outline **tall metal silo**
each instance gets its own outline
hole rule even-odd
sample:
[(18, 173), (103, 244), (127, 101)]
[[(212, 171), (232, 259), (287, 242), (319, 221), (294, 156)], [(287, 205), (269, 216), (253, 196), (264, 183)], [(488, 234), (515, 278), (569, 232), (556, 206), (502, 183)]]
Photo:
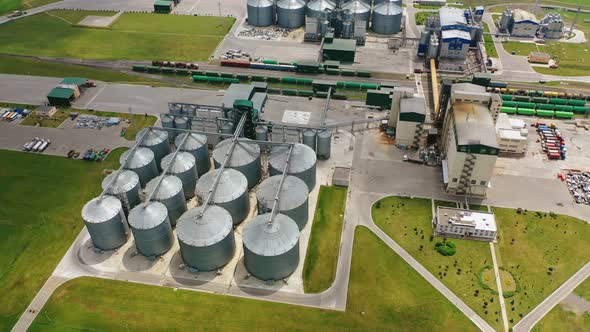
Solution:
[(402, 16), (403, 12), (402, 7), (401, 7), (393, 2), (386, 1), (376, 6), (373, 13), (372, 24), (371, 28), (376, 33), (385, 35), (397, 33), (401, 31)]
[[(190, 153), (196, 158), (197, 172), (199, 176), (208, 172), (211, 168), (206, 135), (198, 134), (194, 133), (190, 133), (184, 144), (180, 149), (181, 151), (185, 151)], [(175, 141), (175, 145), (178, 147), (184, 138), (186, 133), (178, 135)]]
[(263, 125), (260, 125), (255, 128), (255, 136), (256, 140), (263, 141), (268, 141), (268, 129), (267, 127)]
[[(195, 157), (191, 154), (187, 152), (179, 151), (176, 156), (173, 165), (168, 169), (168, 173), (177, 176), (181, 180), (183, 188), (185, 199), (189, 199), (194, 197), (194, 192), (198, 176)], [(172, 153), (163, 158), (161, 167), (164, 169), (169, 165), (174, 153)]]
[(174, 239), (171, 225), (168, 217), (168, 213), (165, 205), (159, 202), (152, 201), (137, 206), (131, 210), (129, 217), (129, 222), (134, 238), (136, 247), (139, 253), (147, 257), (153, 257), (163, 255), (172, 247)]
[(177, 225), (176, 232), (179, 242), (181, 255), (184, 262), (190, 267), (199, 271), (212, 271), (221, 268), (229, 262), (235, 253), (235, 242), (232, 218), (229, 212), (219, 206), (209, 205), (205, 210), (202, 216), (200, 214), (201, 208), (199, 207), (189, 210), (181, 216)]
[[(161, 122), (161, 126), (165, 128), (174, 128), (174, 118), (172, 115), (168, 114), (161, 114), (160, 116)], [(172, 141), (175, 137), (176, 136), (176, 132), (172, 131), (168, 131), (169, 140)]]
[(342, 8), (344, 12), (343, 19), (345, 21), (354, 21), (356, 22), (360, 21), (365, 22), (366, 27), (368, 27), (370, 18), (371, 10), (371, 5), (364, 2), (360, 0), (354, 0), (343, 4)]
[(318, 132), (317, 147), (317, 154), (318, 158), (325, 159), (329, 159), (331, 154), (331, 146), (332, 134), (331, 130), (327, 129), (324, 129)]
[(284, 28), (288, 28), (292, 29), (302, 27), (305, 23), (305, 9), (306, 5), (303, 0), (279, 0), (277, 4), (277, 19), (278, 25)]
[[(224, 208), (231, 214), (234, 226), (240, 223), (245, 219), (249, 212), (250, 207), (248, 195), (247, 180), (245, 176), (237, 170), (225, 168), (221, 176), (215, 192), (209, 204), (219, 205)], [(212, 187), (215, 178), (220, 170), (213, 170), (201, 176), (197, 183), (195, 192), (201, 202), (205, 201)]]
[[(117, 197), (121, 202), (126, 216), (128, 215), (130, 210), (141, 202), (140, 197), (140, 192), (141, 186), (139, 181), (139, 177), (135, 172), (128, 170), (121, 170), (117, 176), (117, 172), (109, 175), (102, 181), (102, 187), (103, 191), (110, 184), (106, 194)], [(113, 181), (116, 176), (115, 182)]]
[[(187, 209), (186, 200), (184, 194), (182, 181), (177, 176), (171, 175), (165, 175), (158, 188), (152, 197), (152, 200), (162, 202), (167, 209), (169, 219), (171, 226), (175, 226), (178, 219)], [(151, 193), (155, 188), (160, 178), (155, 178), (148, 183), (145, 190), (146, 192)]]
[(95, 198), (84, 205), (81, 214), (94, 246), (95, 247), (102, 250), (110, 250), (115, 249), (121, 246), (127, 241), (129, 230), (121, 202), (115, 197), (106, 195), (101, 199)]
[[(309, 190), (304, 181), (292, 175), (287, 175), (284, 180), (279, 196), (278, 213), (286, 215), (292, 219), (297, 223), (299, 230), (303, 229), (307, 223), (308, 219), (308, 200)], [(276, 175), (268, 178), (261, 182), (256, 192), (258, 204), (258, 210), (259, 214), (268, 213), (272, 210), (277, 192), (282, 176)]]
[(161, 130), (154, 130), (149, 128), (145, 128), (136, 135), (138, 141), (140, 137), (142, 137), (146, 130), (149, 131), (143, 140), (140, 146), (146, 147), (153, 151), (155, 160), (159, 171), (161, 171), (160, 165), (162, 158), (171, 152), (170, 143), (168, 139), (168, 132)]
[(248, 0), (247, 4), (248, 24), (255, 26), (269, 26), (273, 24), (274, 20), (274, 4), (272, 0)]
[[(317, 159), (316, 154), (311, 148), (306, 145), (298, 143), (294, 145), (289, 162), (289, 167), (287, 170), (287, 174), (297, 177), (304, 181), (310, 191), (312, 191), (315, 186), (316, 180), (316, 163)], [(278, 146), (280, 147), (273, 148), (269, 157), (269, 172), (270, 176), (282, 174), (285, 167), (289, 149), (289, 146)]]
[(307, 3), (306, 10), (306, 15), (309, 17), (313, 17), (321, 19), (331, 18), (331, 12), (336, 8), (336, 4), (330, 0), (313, 0)]
[(183, 117), (176, 117), (174, 120), (174, 124), (175, 128), (179, 129), (183, 129), (186, 130), (190, 129), (190, 121), (187, 117), (181, 116)]
[(299, 262), (299, 230), (297, 224), (292, 219), (285, 215), (281, 214), (276, 215), (273, 222), (269, 224), (269, 218), (270, 214), (260, 214), (245, 225), (242, 236), (243, 240), (244, 256), (244, 262), (247, 270), (256, 277), (262, 280), (280, 280), (289, 276), (294, 272)]
[(120, 160), (121, 166), (129, 157), (130, 159), (127, 163), (125, 168), (135, 172), (139, 177), (142, 188), (152, 179), (158, 176), (158, 170), (156, 165), (155, 158), (153, 151), (147, 148), (143, 147), (139, 147), (135, 149), (134, 153), (130, 157), (131, 150), (127, 150), (121, 155)]
[(224, 122), (221, 127), (221, 133), (224, 134), (230, 134), (230, 135), (234, 133), (234, 126), (233, 122)]
[(313, 129), (304, 129), (302, 135), (302, 140), (303, 144), (307, 145), (315, 151), (316, 150), (317, 134), (317, 130)]
[[(238, 170), (245, 175), (248, 181), (248, 188), (250, 189), (260, 182), (261, 176), (261, 148), (256, 144), (250, 144), (243, 142), (238, 142), (235, 146), (231, 155), (226, 165), (226, 167)], [(232, 140), (224, 140), (215, 147), (213, 151), (213, 160), (216, 168), (219, 168), (221, 164), (224, 160), (232, 144)]]

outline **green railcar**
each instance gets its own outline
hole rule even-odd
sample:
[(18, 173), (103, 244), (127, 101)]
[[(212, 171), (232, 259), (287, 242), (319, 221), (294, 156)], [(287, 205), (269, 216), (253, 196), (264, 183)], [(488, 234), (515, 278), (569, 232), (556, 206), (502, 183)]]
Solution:
[(321, 98), (327, 98), (328, 93), (327, 92), (323, 92), (320, 91), (316, 92), (316, 97)]
[(268, 94), (281, 94), (281, 90), (277, 88), (268, 88), (267, 91)]
[(522, 115), (535, 115), (535, 111), (534, 109), (522, 108), (518, 108), (517, 110), (517, 114)]
[(573, 109), (574, 113), (583, 114), (587, 112), (590, 112), (590, 108), (586, 107), (578, 106), (574, 106)]
[(534, 103), (526, 102), (516, 102), (516, 107), (519, 108), (533, 109), (535, 108), (535, 104)]
[(512, 107), (501, 107), (501, 108), (500, 112), (503, 113), (512, 114), (516, 114), (517, 110), (516, 108)]
[(504, 101), (502, 105), (502, 106), (509, 107), (516, 107), (517, 105), (517, 103), (513, 101)]
[(310, 97), (314, 95), (313, 91), (307, 90), (299, 90), (298, 92), (298, 96), (306, 97)]
[(550, 98), (549, 101), (549, 103), (559, 105), (567, 105), (568, 101), (567, 99), (559, 98)]
[(344, 70), (343, 68), (340, 72), (342, 76), (355, 76), (356, 74), (356, 72), (352, 70)]
[(246, 74), (237, 74), (236, 77), (237, 79), (242, 80), (249, 80), (250, 78), (250, 76)]
[(529, 102), (531, 101), (531, 97), (527, 96), (514, 96), (513, 100), (519, 102)]
[(288, 77), (284, 77), (280, 79), (282, 83), (296, 84), (297, 83), (297, 79), (296, 78)]
[(276, 60), (272, 60), (268, 59), (267, 60), (263, 60), (262, 63), (266, 64), (270, 64), (277, 65), (280, 63)]
[(550, 110), (551, 111), (555, 109), (555, 105), (553, 104), (536, 104), (536, 109), (546, 110)]
[(167, 67), (162, 67), (162, 72), (168, 74), (174, 74), (175, 72), (175, 68)]
[(586, 101), (584, 100), (573, 99), (569, 99), (568, 101), (568, 105), (577, 106), (584, 106), (586, 105)]
[(556, 105), (555, 107), (555, 111), (566, 112), (573, 112), (573, 106), (565, 105)]
[(197, 75), (193, 75), (192, 78), (194, 82), (208, 82), (208, 78), (207, 76)]
[(370, 78), (372, 76), (371, 73), (372, 72), (364, 71), (357, 71), (356, 74), (357, 77), (361, 77)]
[(554, 111), (544, 110), (537, 110), (536, 113), (537, 116), (542, 117), (552, 117), (556, 114), (555, 113)]
[(555, 113), (555, 117), (565, 119), (572, 119), (575, 113), (571, 112), (556, 111)]
[(182, 75), (187, 76), (191, 73), (190, 70), (181, 68), (177, 68), (175, 73), (178, 75)]
[(148, 72), (153, 73), (157, 73), (161, 72), (161, 67), (155, 66), (146, 66), (147, 73)]
[(236, 76), (232, 73), (220, 73), (220, 76), (224, 78), (235, 78)]
[(205, 72), (205, 76), (215, 77), (219, 77), (221, 75), (217, 72)]
[(283, 95), (293, 96), (297, 96), (297, 90), (289, 89), (283, 89), (282, 92)]
[(374, 90), (378, 90), (382, 87), (378, 84), (372, 83), (361, 83), (361, 89), (366, 90), (370, 90), (368, 89)]
[(549, 99), (550, 98), (542, 97), (533, 97), (532, 100), (532, 102), (545, 104), (548, 103)]
[(145, 72), (147, 69), (145, 65), (133, 65), (132, 68), (133, 71), (141, 72)]
[(253, 76), (252, 75), (251, 80), (257, 82), (262, 82), (266, 81), (266, 77), (262, 76)]
[(331, 75), (340, 75), (340, 70), (338, 69), (331, 69), (329, 68), (325, 70), (326, 74)]
[(514, 97), (513, 95), (505, 94), (501, 94), (501, 97), (503, 101), (511, 101), (515, 98)]

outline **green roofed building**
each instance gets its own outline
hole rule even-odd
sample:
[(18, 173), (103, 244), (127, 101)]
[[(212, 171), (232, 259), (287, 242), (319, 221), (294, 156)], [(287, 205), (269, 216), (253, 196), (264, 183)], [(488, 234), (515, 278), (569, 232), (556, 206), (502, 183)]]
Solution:
[(325, 39), (322, 49), (322, 59), (325, 61), (338, 61), (343, 62), (350, 63), (354, 62), (355, 58), (356, 46), (356, 40), (352, 39), (338, 39), (334, 38), (329, 43), (329, 39)]
[(71, 106), (70, 102), (75, 96), (74, 90), (66, 88), (62, 88), (56, 87), (50, 91), (50, 93), (46, 96), (50, 104), (56, 106)]
[(86, 84), (87, 80), (86, 78), (74, 77), (65, 77), (60, 83), (60, 84), (65, 85), (70, 85), (83, 86)]
[(154, 12), (157, 13), (164, 13), (166, 14), (171, 12), (174, 5), (174, 1), (156, 0), (154, 3)]

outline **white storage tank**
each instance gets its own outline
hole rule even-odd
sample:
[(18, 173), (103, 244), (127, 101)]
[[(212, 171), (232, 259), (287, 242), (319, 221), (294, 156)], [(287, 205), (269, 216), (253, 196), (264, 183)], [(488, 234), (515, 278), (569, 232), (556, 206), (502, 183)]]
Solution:
[[(286, 215), (292, 219), (297, 223), (299, 230), (304, 228), (308, 220), (308, 200), (309, 190), (304, 181), (292, 175), (287, 175), (284, 180), (279, 196), (278, 213)], [(282, 176), (283, 175), (276, 175), (268, 178), (261, 182), (256, 193), (258, 205), (258, 213), (270, 213), (275, 203), (275, 199)]]
[[(158, 188), (152, 197), (152, 200), (161, 202), (165, 205), (171, 226), (175, 226), (178, 219), (187, 209), (186, 200), (184, 196), (183, 186), (181, 180), (177, 177), (173, 175), (165, 175)], [(148, 195), (153, 191), (160, 179), (159, 177), (150, 181), (147, 185), (145, 190)]]
[[(205, 135), (193, 133), (190, 133), (184, 144), (179, 150), (184, 151), (191, 153), (196, 159), (197, 168), (197, 172), (199, 176), (208, 172), (211, 168), (209, 155), (208, 150), (207, 138)], [(178, 147), (184, 138), (187, 133), (178, 135), (175, 141), (175, 145)]]
[[(240, 223), (248, 216), (250, 205), (248, 195), (247, 180), (245, 176), (240, 172), (236, 170), (226, 168), (221, 175), (215, 192), (209, 204), (214, 204), (223, 207), (231, 214), (234, 226)], [(213, 170), (201, 176), (197, 183), (195, 192), (201, 202), (204, 202), (209, 194), (216, 176), (221, 170)]]
[[(312, 191), (315, 186), (316, 180), (316, 163), (317, 159), (316, 154), (311, 148), (306, 145), (297, 143), (298, 144), (294, 144), (290, 159), (289, 160), (289, 167), (287, 170), (287, 174), (297, 177), (304, 181), (310, 191)], [(278, 175), (282, 174), (285, 167), (289, 149), (289, 146), (280, 146), (272, 149), (269, 158), (269, 172), (270, 176)]]
[[(179, 151), (173, 163), (168, 170), (168, 174), (176, 175), (182, 182), (185, 199), (189, 199), (194, 197), (194, 192), (198, 176), (195, 157), (191, 154), (187, 152)], [(174, 153), (172, 153), (163, 158), (161, 167), (164, 169), (169, 165)]]
[(106, 195), (101, 199), (95, 198), (88, 202), (83, 208), (81, 214), (94, 246), (101, 250), (111, 250), (121, 247), (127, 240), (129, 231), (121, 202), (115, 197)]
[(171, 152), (170, 141), (169, 143), (168, 133), (165, 131), (146, 128), (137, 133), (137, 142), (143, 136), (146, 131), (148, 131), (140, 145), (147, 148), (148, 148), (154, 152), (154, 157), (159, 171), (161, 172), (160, 165), (162, 158)]
[(129, 217), (129, 222), (134, 238), (136, 247), (139, 253), (147, 257), (155, 257), (163, 255), (172, 247), (174, 239), (166, 207), (163, 203), (151, 201), (137, 206), (131, 210)]
[(143, 187), (152, 179), (158, 176), (158, 171), (155, 160), (154, 153), (150, 149), (143, 147), (139, 147), (135, 149), (135, 150), (131, 156), (131, 150), (127, 150), (121, 155), (120, 160), (121, 166), (129, 158), (130, 158), (125, 167), (125, 168), (134, 172), (139, 176), (139, 180), (142, 187)]
[(108, 175), (102, 182), (102, 188), (103, 190), (107, 189), (105, 193), (117, 197), (121, 202), (126, 216), (128, 215), (130, 210), (141, 202), (140, 195), (141, 186), (139, 181), (139, 177), (135, 172), (128, 170), (121, 170), (117, 175), (117, 172)]
[[(236, 143), (236, 145), (226, 165), (226, 167), (238, 170), (245, 175), (248, 181), (248, 188), (251, 189), (260, 182), (261, 176), (261, 148), (256, 144), (251, 144), (241, 141)], [(213, 151), (213, 157), (215, 168), (219, 168), (223, 162), (232, 144), (232, 140), (224, 140), (217, 145)]]
[(230, 213), (221, 207), (213, 205), (209, 205), (205, 210), (202, 216), (200, 214), (201, 208), (199, 207), (189, 210), (181, 216), (176, 227), (176, 231), (179, 242), (181, 255), (183, 260), (189, 267), (198, 271), (211, 271), (216, 270), (224, 266), (230, 261), (234, 254), (235, 250), (235, 242), (233, 230), (233, 222)]
[(293, 273), (299, 264), (299, 230), (297, 224), (292, 219), (285, 215), (281, 214), (276, 215), (273, 222), (269, 224), (269, 218), (270, 214), (262, 214), (257, 216), (245, 225), (243, 232), (244, 263), (246, 268), (251, 274), (260, 279), (267, 281), (280, 280), (287, 277)]

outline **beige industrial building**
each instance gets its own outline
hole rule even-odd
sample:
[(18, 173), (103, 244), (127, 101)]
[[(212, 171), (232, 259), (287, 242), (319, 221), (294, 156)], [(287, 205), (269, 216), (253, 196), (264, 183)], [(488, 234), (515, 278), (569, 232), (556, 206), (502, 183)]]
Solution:
[(509, 153), (522, 154), (526, 153), (528, 144), (528, 131), (525, 127), (525, 124), (523, 120), (509, 118), (508, 114), (501, 113), (496, 124), (496, 129), (499, 148), (500, 152)]
[(513, 23), (510, 32), (512, 36), (527, 37), (535, 37), (537, 31), (539, 27), (539, 22), (534, 14), (528, 12), (521, 9), (514, 9), (512, 13)]
[(499, 151), (495, 127), (496, 109), (502, 106), (497, 107), (498, 100), (490, 93), (486, 92), (484, 87), (468, 83), (460, 83), (452, 86), (451, 95), (444, 119), (441, 143), (443, 174), (443, 179), (448, 194), (461, 194), (481, 197), (486, 196)]
[(497, 234), (497, 227), (494, 214), (486, 212), (466, 210), (439, 206), (435, 217), (433, 221), (434, 230), (437, 235), (468, 239), (488, 241), (494, 241)]
[(411, 97), (409, 98), (400, 99), (400, 109), (397, 120), (396, 135), (396, 143), (402, 145), (409, 147), (419, 147), (422, 140), (424, 140), (427, 133), (424, 129), (424, 124), (426, 116), (425, 98), (417, 97)]

